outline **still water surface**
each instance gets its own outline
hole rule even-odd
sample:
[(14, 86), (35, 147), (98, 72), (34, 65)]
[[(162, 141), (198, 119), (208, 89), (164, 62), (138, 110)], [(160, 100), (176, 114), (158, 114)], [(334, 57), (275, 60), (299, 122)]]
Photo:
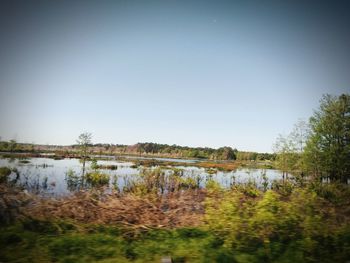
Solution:
[[(80, 189), (72, 186), (66, 176), (69, 170), (74, 171), (76, 175), (81, 176), (82, 172), (82, 165), (78, 159), (69, 159), (55, 160), (51, 158), (28, 158), (25, 163), (18, 159), (0, 159), (0, 166), (6, 166), (10, 168), (16, 168), (18, 173), (12, 173), (10, 179), (16, 180), (16, 184), (21, 186), (31, 192), (47, 195), (60, 196), (67, 195)], [(232, 183), (244, 183), (254, 180), (260, 187), (263, 181), (262, 176), (264, 172), (270, 185), (273, 180), (281, 179), (282, 175), (278, 170), (269, 169), (265, 170), (261, 169), (251, 169), (243, 168), (228, 172), (218, 171), (213, 174), (209, 173), (206, 169), (193, 166), (174, 166), (183, 171), (183, 177), (200, 178), (200, 187), (205, 187), (206, 181), (211, 179), (228, 188)], [(135, 167), (132, 162), (119, 161), (117, 160), (99, 160), (98, 165), (114, 165), (118, 168), (114, 170), (100, 169), (100, 172), (110, 175), (110, 180), (107, 189), (119, 189), (121, 192), (123, 188), (128, 186), (133, 180), (137, 180), (143, 167)], [(91, 162), (86, 162), (87, 171), (91, 171), (90, 166)], [(172, 167), (168, 166), (165, 170), (167, 173), (172, 172)], [(157, 159), (163, 160), (161, 157)], [(154, 167), (147, 169), (154, 169)]]

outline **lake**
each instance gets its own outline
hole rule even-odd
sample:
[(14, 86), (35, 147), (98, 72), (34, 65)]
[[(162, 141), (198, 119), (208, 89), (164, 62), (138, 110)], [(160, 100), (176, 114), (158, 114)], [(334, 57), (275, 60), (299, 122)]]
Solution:
[[(0, 160), (0, 166), (5, 166), (17, 170), (10, 175), (10, 180), (16, 184), (31, 192), (43, 195), (61, 196), (68, 195), (83, 188), (70, 178), (67, 178), (67, 173), (74, 173), (76, 180), (81, 179), (82, 169), (82, 164), (79, 159), (69, 159), (55, 160), (51, 158), (40, 158), (14, 159), (4, 158)], [(199, 182), (200, 187), (205, 187), (207, 180), (213, 180), (224, 187), (229, 187), (233, 184), (242, 183), (253, 181), (260, 187), (263, 182), (263, 175), (264, 173), (270, 185), (273, 180), (282, 178), (281, 171), (270, 169), (260, 169), (242, 168), (229, 172), (210, 170), (193, 166), (180, 166), (172, 166), (162, 167), (167, 174), (172, 173), (174, 168), (182, 170), (182, 176), (196, 178)], [(141, 166), (135, 167), (134, 162), (122, 161), (117, 158), (114, 160), (98, 160), (98, 165), (112, 165), (118, 168), (113, 170), (105, 169), (99, 169), (99, 171), (110, 176), (109, 183), (106, 188), (107, 190), (116, 189), (120, 191), (127, 187), (139, 178), (142, 169), (154, 169), (158, 167), (145, 168)], [(87, 172), (91, 171), (90, 165), (91, 161), (86, 162)], [(157, 160), (163, 161), (167, 161), (168, 159), (157, 158)], [(192, 160), (187, 160), (187, 162), (192, 162)]]

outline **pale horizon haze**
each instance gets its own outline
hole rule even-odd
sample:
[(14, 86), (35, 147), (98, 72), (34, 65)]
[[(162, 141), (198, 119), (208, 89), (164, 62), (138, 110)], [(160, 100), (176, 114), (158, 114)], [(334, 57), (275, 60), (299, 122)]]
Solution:
[(307, 120), (318, 106), (323, 94), (339, 95), (350, 91), (350, 29), (349, 6), (344, 1), (324, 3), (304, 4), (293, 1), (80, 1), (34, 1), (30, 4), (25, 1), (4, 1), (0, 8), (0, 100), (0, 135), (2, 140), (15, 139), (20, 142), (67, 145), (74, 144), (79, 134), (85, 131), (93, 133), (93, 143), (134, 144), (138, 142), (150, 142), (199, 147), (214, 147), (230, 146), (245, 151), (272, 152), (272, 146), (278, 134), (288, 134), (299, 119)]

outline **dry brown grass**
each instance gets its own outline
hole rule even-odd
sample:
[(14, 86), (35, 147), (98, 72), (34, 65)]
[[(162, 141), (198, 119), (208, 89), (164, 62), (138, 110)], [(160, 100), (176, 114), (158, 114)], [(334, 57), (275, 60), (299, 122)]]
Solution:
[(0, 184), (0, 223), (9, 223), (14, 220), (22, 216), (23, 216), (22, 208), (28, 205), (34, 198), (34, 197), (30, 195), (23, 191), (21, 191), (17, 188), (10, 187), (6, 184)]
[(72, 196), (66, 197), (60, 199), (48, 198), (44, 198), (34, 195), (28, 195), (18, 189), (9, 188), (2, 185), (1, 190), (0, 206), (1, 216), (8, 219), (9, 221), (17, 217), (28, 217), (43, 220), (49, 220), (66, 219), (81, 223), (112, 224), (121, 224), (139, 227), (161, 227), (172, 228), (184, 226), (196, 226), (201, 224), (204, 211), (204, 207), (203, 203), (205, 196), (205, 190), (189, 190), (158, 196), (151, 194), (140, 196), (131, 193), (123, 194), (99, 194), (95, 192), (79, 192)]
[(148, 167), (159, 166), (191, 166), (205, 168), (209, 169), (210, 168), (226, 171), (231, 171), (236, 169), (241, 166), (241, 162), (235, 161), (220, 162), (207, 160), (209, 161), (202, 161), (193, 163), (183, 162), (179, 162), (165, 161), (152, 159), (150, 160), (144, 160), (139, 159), (135, 160), (128, 160), (133, 162), (134, 163), (136, 167), (141, 165), (142, 166)]
[(207, 168), (212, 168), (227, 171), (231, 171), (237, 169), (239, 166), (241, 164), (236, 161), (233, 162), (225, 162), (221, 163), (215, 162), (202, 162), (198, 163), (199, 168), (200, 167)]

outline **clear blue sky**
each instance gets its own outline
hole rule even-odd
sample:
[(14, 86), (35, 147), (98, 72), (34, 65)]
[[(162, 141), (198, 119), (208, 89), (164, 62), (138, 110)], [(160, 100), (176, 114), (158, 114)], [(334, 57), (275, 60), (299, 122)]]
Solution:
[(349, 92), (350, 72), (349, 8), (341, 3), (334, 5), (313, 6), (261, 1), (254, 2), (242, 1), (150, 1), (78, 2), (74, 4), (64, 1), (54, 4), (46, 1), (29, 4), (2, 5), (0, 56), (0, 136), (4, 139), (15, 139), (26, 142), (57, 144), (73, 144), (82, 131), (93, 132), (93, 142), (129, 144), (140, 142), (152, 142), (183, 145), (216, 147), (229, 146), (244, 150), (271, 152), (273, 143), (279, 133), (288, 133), (299, 118), (309, 119), (323, 93), (339, 94)]

